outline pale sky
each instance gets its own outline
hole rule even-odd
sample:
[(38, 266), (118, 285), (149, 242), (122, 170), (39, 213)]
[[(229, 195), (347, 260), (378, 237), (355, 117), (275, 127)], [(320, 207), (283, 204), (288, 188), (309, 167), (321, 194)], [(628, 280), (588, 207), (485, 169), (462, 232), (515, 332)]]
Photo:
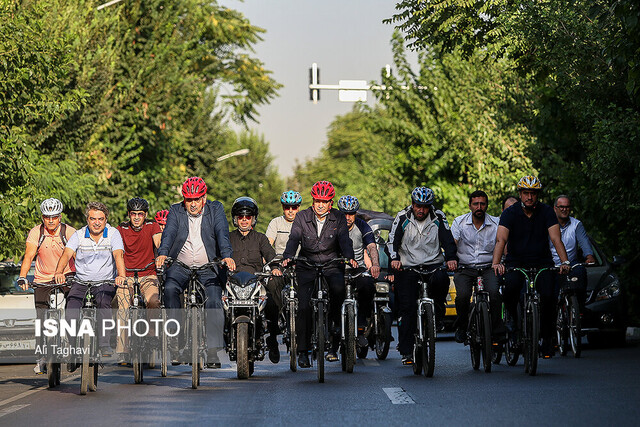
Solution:
[[(281, 176), (291, 176), (296, 159), (300, 162), (317, 155), (326, 141), (326, 131), (335, 116), (348, 112), (353, 107), (352, 103), (338, 102), (338, 91), (321, 91), (321, 101), (315, 105), (309, 100), (308, 81), (308, 70), (313, 62), (319, 63), (321, 84), (338, 84), (339, 80), (380, 80), (380, 69), (393, 62), (390, 45), (393, 26), (383, 24), (381, 20), (393, 16), (395, 4), (393, 0), (247, 0), (243, 2), (236, 0), (220, 0), (221, 4), (240, 11), (255, 25), (265, 29), (264, 40), (256, 46), (256, 56), (265, 63), (265, 68), (273, 71), (273, 78), (285, 86), (280, 91), (280, 96), (266, 106), (259, 108), (259, 123), (249, 125), (267, 140)], [(373, 99), (373, 95), (369, 92), (368, 99)]]

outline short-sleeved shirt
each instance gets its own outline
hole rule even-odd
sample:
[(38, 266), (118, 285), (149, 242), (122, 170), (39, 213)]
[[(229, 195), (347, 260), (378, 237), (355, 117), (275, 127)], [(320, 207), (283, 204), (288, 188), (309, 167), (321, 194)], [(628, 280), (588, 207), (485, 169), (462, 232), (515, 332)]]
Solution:
[[(54, 280), (56, 266), (65, 248), (60, 233), (62, 227), (60, 224), (52, 236), (45, 228), (43, 235), (44, 238), (38, 250), (36, 259), (34, 281), (37, 283), (47, 283)], [(40, 232), (42, 225), (37, 225), (29, 231), (26, 242), (35, 245), (37, 248), (40, 238)], [(76, 231), (76, 229), (67, 224), (65, 235), (67, 242)], [(70, 260), (63, 272), (65, 274), (75, 271), (74, 261)]]
[(496, 240), (499, 218), (485, 214), (484, 224), (478, 230), (473, 223), (473, 213), (469, 212), (456, 218), (453, 223), (451, 229), (452, 234), (457, 243), (457, 254), (461, 265), (468, 266), (478, 266), (491, 264)]
[(229, 234), (231, 244), (233, 252), (233, 259), (236, 265), (236, 270), (251, 273), (258, 272), (262, 270), (265, 261), (269, 263), (276, 255), (265, 234), (251, 230), (245, 237), (238, 229)]
[[(157, 222), (145, 222), (139, 231), (135, 231), (129, 222), (119, 225), (117, 228), (120, 233), (123, 240), (125, 252), (124, 255), (125, 267), (128, 269), (138, 269), (143, 268), (155, 260), (154, 249), (153, 236), (162, 232)], [(155, 266), (152, 265), (144, 271), (138, 273), (139, 277), (151, 275), (155, 275)], [(135, 273), (127, 270), (126, 275), (130, 277)]]
[(279, 216), (271, 220), (268, 226), (265, 234), (267, 238), (273, 240), (273, 246), (277, 255), (281, 255), (283, 254), (287, 244), (293, 223), (286, 220), (284, 216)]
[(364, 249), (370, 244), (375, 242), (374, 234), (370, 226), (361, 218), (355, 218), (353, 226), (349, 231), (349, 236), (352, 240), (355, 259), (359, 267), (366, 267), (364, 260)]
[(124, 246), (121, 235), (117, 229), (107, 224), (97, 244), (91, 237), (90, 232), (86, 225), (72, 235), (68, 242), (66, 247), (72, 249), (75, 253), (76, 277), (81, 280), (88, 281), (114, 280), (117, 274), (115, 262), (112, 252), (116, 250), (124, 250)]
[(508, 252), (505, 259), (505, 263), (510, 266), (535, 266), (552, 265), (552, 258), (549, 246), (549, 239), (548, 228), (559, 223), (552, 207), (539, 202), (533, 210), (533, 215), (529, 218), (524, 212), (520, 203), (516, 203), (505, 210), (501, 215), (499, 225), (504, 226), (509, 229), (508, 246)]

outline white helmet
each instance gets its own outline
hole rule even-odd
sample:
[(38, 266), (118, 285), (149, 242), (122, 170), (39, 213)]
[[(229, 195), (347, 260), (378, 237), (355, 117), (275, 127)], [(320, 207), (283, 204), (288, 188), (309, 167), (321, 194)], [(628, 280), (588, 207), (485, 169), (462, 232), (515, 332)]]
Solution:
[(61, 214), (63, 210), (63, 205), (61, 201), (55, 198), (50, 198), (45, 200), (41, 203), (40, 208), (42, 215), (47, 216), (56, 216)]

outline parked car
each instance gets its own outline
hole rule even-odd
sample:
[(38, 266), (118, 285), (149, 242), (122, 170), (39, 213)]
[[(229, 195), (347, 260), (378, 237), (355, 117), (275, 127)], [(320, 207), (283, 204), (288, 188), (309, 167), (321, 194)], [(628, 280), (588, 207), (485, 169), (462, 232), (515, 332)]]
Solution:
[[(16, 283), (20, 270), (20, 264), (15, 264), (11, 262), (0, 262), (0, 362), (8, 363), (22, 361), (33, 360), (35, 347), (35, 324), (36, 312), (34, 306), (33, 289), (23, 291)], [(32, 265), (27, 277), (31, 281), (33, 277), (34, 266)]]

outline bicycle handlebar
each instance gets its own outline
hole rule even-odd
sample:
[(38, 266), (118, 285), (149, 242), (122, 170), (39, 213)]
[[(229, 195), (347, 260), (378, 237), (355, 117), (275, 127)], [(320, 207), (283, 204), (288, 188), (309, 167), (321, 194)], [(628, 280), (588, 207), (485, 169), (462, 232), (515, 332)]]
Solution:
[(350, 281), (348, 280), (353, 280), (359, 277), (372, 277), (367, 268), (363, 267), (358, 267), (358, 268), (345, 271), (345, 280)]
[(139, 269), (135, 268), (126, 268), (125, 267), (126, 271), (133, 272), (141, 272), (145, 271), (150, 267), (155, 264), (155, 261), (152, 261), (144, 267)]
[(455, 272), (460, 272), (464, 270), (474, 270), (478, 272), (478, 274), (480, 274), (486, 271), (491, 270), (492, 270), (492, 266), (491, 264), (487, 264), (477, 267), (465, 266), (459, 265)]
[(440, 270), (445, 271), (446, 271), (446, 267), (442, 266), (439, 266), (430, 270), (426, 270), (424, 265), (419, 265), (418, 266), (408, 267), (409, 266), (405, 266), (402, 268), (407, 270), (412, 271), (420, 275), (430, 275)]
[(216, 266), (222, 266), (226, 264), (222, 258), (217, 258), (198, 267), (192, 267), (188, 266), (182, 262), (177, 259), (173, 259), (168, 256), (165, 261), (165, 265), (167, 268), (175, 262), (176, 263), (192, 272), (202, 271), (207, 269), (211, 269)]
[(337, 257), (322, 263), (315, 263), (304, 257), (294, 257), (290, 259), (290, 263), (296, 264), (297, 263), (301, 263), (309, 267), (314, 268), (324, 268), (335, 262), (347, 264), (349, 261), (349, 259), (344, 257)]
[(107, 285), (114, 285), (114, 280), (89, 281), (82, 280), (77, 278), (70, 278), (67, 282), (76, 283), (86, 286), (90, 288), (98, 287), (106, 284)]

